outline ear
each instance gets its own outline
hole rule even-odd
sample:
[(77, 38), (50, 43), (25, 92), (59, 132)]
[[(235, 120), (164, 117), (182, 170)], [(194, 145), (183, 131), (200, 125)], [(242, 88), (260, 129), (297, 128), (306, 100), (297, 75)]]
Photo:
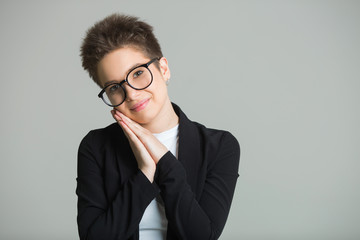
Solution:
[(165, 57), (163, 57), (159, 60), (160, 66), (160, 71), (165, 81), (168, 81), (169, 80), (171, 75), (170, 72), (170, 71), (167, 60)]

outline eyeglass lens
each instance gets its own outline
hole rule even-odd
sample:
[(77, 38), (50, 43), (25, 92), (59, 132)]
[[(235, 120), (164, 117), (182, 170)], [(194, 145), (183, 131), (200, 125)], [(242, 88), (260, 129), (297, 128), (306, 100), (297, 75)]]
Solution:
[[(145, 67), (141, 66), (134, 69), (130, 72), (129, 73), (127, 77), (127, 82), (130, 86), (131, 87), (137, 90), (141, 90), (146, 88), (151, 84), (152, 80), (152, 75), (149, 69)], [(107, 104), (112, 106), (116, 106), (120, 104), (125, 100), (126, 96), (125, 90), (123, 86), (122, 86), (118, 83), (108, 85), (105, 89), (105, 94), (103, 94), (103, 99)], [(122, 83), (125, 84), (127, 83)]]

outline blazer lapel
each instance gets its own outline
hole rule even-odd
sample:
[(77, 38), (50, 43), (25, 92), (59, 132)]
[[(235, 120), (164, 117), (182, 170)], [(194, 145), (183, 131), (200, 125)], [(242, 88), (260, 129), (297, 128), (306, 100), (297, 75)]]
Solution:
[(204, 183), (199, 180), (205, 179), (206, 169), (206, 165), (204, 168), (203, 154), (201, 144), (201, 136), (198, 128), (194, 123), (190, 121), (177, 105), (173, 104), (174, 110), (178, 114), (179, 118), (179, 140), (178, 159), (182, 164), (186, 171), (188, 184), (190, 185), (193, 192), (197, 194), (195, 196), (200, 197), (199, 195), (202, 190)]

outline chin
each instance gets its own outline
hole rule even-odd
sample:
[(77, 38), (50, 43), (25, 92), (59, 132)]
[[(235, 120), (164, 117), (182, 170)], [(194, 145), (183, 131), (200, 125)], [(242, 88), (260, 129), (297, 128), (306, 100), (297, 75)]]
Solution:
[(145, 125), (151, 123), (154, 118), (153, 114), (148, 112), (142, 111), (135, 114), (132, 114), (132, 116), (130, 118), (134, 121), (142, 125)]

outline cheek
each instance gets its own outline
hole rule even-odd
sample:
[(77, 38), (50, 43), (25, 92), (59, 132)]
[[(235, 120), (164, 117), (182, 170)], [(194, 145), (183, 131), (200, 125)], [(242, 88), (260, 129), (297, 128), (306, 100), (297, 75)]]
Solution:
[(167, 88), (166, 82), (162, 75), (159, 74), (155, 76), (154, 77), (152, 85), (154, 86), (152, 86), (152, 90), (158, 93), (165, 92), (166, 92)]
[(159, 81), (155, 83), (154, 84), (151, 89), (148, 89), (151, 91), (149, 91), (153, 96), (155, 98), (158, 100), (161, 100), (167, 96), (167, 87), (165, 83), (160, 81)]
[(157, 70), (158, 71), (153, 71), (153, 82), (157, 82), (158, 84), (165, 83), (166, 83), (166, 80), (164, 75), (163, 75)]
[(119, 106), (115, 107), (116, 110), (120, 111), (120, 112), (125, 114), (126, 113), (126, 109), (124, 103), (125, 105), (125, 102), (123, 103)]

